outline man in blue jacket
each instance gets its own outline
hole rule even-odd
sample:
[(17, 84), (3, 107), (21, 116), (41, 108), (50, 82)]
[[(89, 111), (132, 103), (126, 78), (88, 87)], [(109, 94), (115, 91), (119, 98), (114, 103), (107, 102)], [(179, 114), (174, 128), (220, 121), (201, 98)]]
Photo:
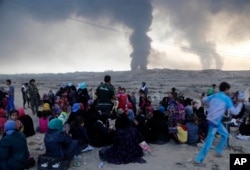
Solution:
[(204, 97), (202, 100), (203, 103), (208, 105), (207, 113), (207, 119), (209, 126), (209, 128), (205, 143), (199, 152), (196, 156), (194, 160), (193, 165), (198, 166), (204, 166), (203, 162), (205, 158), (209, 151), (216, 133), (219, 133), (221, 136), (220, 141), (216, 147), (215, 150), (216, 153), (215, 156), (221, 157), (222, 155), (223, 150), (226, 145), (227, 141), (229, 135), (222, 122), (222, 119), (224, 115), (228, 110), (232, 115), (237, 115), (240, 111), (243, 105), (243, 100), (238, 100), (238, 105), (234, 106), (230, 97), (229, 98), (230, 89), (230, 85), (226, 82), (222, 82), (219, 87), (220, 92), (217, 93), (210, 96)]

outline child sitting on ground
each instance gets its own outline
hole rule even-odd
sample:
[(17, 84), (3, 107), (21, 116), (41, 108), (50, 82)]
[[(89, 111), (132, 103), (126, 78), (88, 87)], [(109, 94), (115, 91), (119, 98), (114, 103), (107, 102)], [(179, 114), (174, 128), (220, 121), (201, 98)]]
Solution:
[(187, 127), (188, 135), (187, 143), (190, 145), (196, 146), (199, 140), (199, 128), (195, 121), (195, 120), (194, 116), (190, 116), (187, 120), (186, 127)]
[(89, 145), (89, 138), (87, 134), (86, 128), (84, 126), (84, 121), (83, 117), (79, 116), (75, 118), (77, 119), (71, 123), (71, 127), (69, 132), (71, 135), (72, 139), (74, 139), (78, 141), (80, 149), (81, 152), (92, 151), (93, 149), (94, 148)]
[(38, 111), (37, 115), (39, 119), (39, 126), (37, 127), (37, 131), (41, 132), (39, 133), (44, 133), (48, 131), (48, 127), (49, 117), (53, 116), (53, 112), (51, 111), (50, 106), (48, 103), (44, 103), (43, 106), (42, 111)]
[(10, 120), (14, 120), (16, 123), (16, 130), (23, 132), (24, 128), (23, 124), (22, 123), (18, 118), (19, 118), (19, 111), (17, 110), (11, 110), (10, 113), (10, 117), (9, 118)]
[(173, 132), (174, 140), (179, 144), (183, 144), (187, 142), (188, 134), (187, 127), (182, 123), (184, 122), (178, 121), (177, 124), (176, 129), (176, 133)]

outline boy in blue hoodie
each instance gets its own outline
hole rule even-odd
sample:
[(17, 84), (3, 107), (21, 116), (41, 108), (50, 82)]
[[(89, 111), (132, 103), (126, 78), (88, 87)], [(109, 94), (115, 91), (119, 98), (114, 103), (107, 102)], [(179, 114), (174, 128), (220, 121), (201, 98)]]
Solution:
[(230, 86), (227, 82), (222, 82), (219, 87), (220, 92), (217, 93), (210, 96), (204, 97), (202, 100), (203, 103), (208, 105), (207, 113), (207, 119), (209, 126), (209, 128), (207, 136), (205, 142), (203, 146), (196, 156), (194, 160), (193, 165), (198, 166), (204, 166), (203, 162), (205, 158), (209, 151), (214, 139), (216, 133), (219, 133), (221, 136), (220, 141), (216, 147), (215, 150), (216, 154), (215, 155), (221, 158), (223, 150), (227, 142), (228, 137), (229, 135), (222, 122), (222, 119), (224, 115), (228, 110), (232, 115), (237, 115), (240, 111), (242, 107), (243, 103), (244, 100), (238, 100), (238, 102), (236, 106), (234, 106), (230, 97), (229, 98)]

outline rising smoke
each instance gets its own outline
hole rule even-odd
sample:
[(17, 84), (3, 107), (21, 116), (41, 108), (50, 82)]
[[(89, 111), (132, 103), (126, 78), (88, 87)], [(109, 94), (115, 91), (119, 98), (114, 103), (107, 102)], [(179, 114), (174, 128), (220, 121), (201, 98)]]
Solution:
[[(148, 59), (151, 49), (151, 39), (148, 35), (153, 18), (153, 8), (163, 11), (166, 16), (169, 20), (170, 27), (180, 34), (176, 38), (188, 43), (191, 48), (181, 48), (198, 56), (203, 69), (211, 69), (214, 62), (217, 69), (221, 69), (223, 65), (223, 59), (218, 53), (216, 47), (216, 43), (207, 36), (210, 30), (213, 17), (220, 13), (225, 13), (225, 20), (235, 19), (230, 26), (227, 38), (239, 41), (247, 38), (250, 34), (249, 28), (250, 22), (248, 19), (250, 12), (250, 0), (52, 0), (0, 0), (0, 53), (1, 60), (4, 55), (2, 51), (6, 51), (7, 55), (12, 49), (12, 44), (15, 40), (18, 29), (18, 24), (24, 24), (19, 22), (18, 17), (24, 18), (28, 16), (39, 22), (49, 24), (55, 22), (63, 21), (70, 17), (87, 18), (94, 21), (103, 20), (108, 20), (111, 28), (116, 24), (121, 24), (131, 30), (129, 40), (132, 50), (130, 55), (131, 59), (131, 70), (143, 70), (147, 69)], [(21, 37), (20, 38), (27, 39), (28, 35), (28, 28)], [(11, 24), (3, 24), (9, 22), (10, 18), (14, 20)], [(18, 10), (22, 16), (15, 16)], [(7, 20), (3, 17), (8, 15)], [(14, 10), (11, 12), (7, 11), (10, 9)], [(163, 19), (161, 23), (166, 23)], [(244, 17), (244, 22), (241, 21)], [(10, 36), (9, 32), (13, 33)]]
[[(69, 17), (74, 16), (88, 18), (89, 20), (106, 19), (110, 21), (111, 28), (118, 23), (122, 24), (130, 29), (131, 29), (131, 34), (129, 39), (132, 50), (130, 57), (131, 57), (131, 70), (135, 70), (139, 69), (143, 70), (147, 69), (147, 59), (150, 52), (151, 46), (150, 44), (151, 40), (147, 34), (148, 31), (152, 22), (152, 8), (150, 0), (73, 0), (75, 1), (67, 0), (35, 0), (24, 0), (20, 1), (16, 0), (19, 4), (25, 6), (27, 11), (31, 14), (33, 18), (41, 22), (51, 22), (56, 21), (65, 20)], [(7, 0), (4, 1), (7, 3)]]
[(221, 69), (223, 65), (223, 59), (217, 51), (216, 47), (216, 43), (208, 38), (208, 33), (211, 28), (211, 20), (219, 13), (225, 13), (226, 19), (227, 21), (231, 20), (237, 16), (236, 21), (231, 25), (231, 29), (229, 33), (234, 34), (231, 36), (239, 37), (239, 34), (235, 35), (234, 33), (236, 29), (239, 30), (239, 23), (241, 23), (241, 27), (240, 30), (244, 32), (243, 34), (244, 36), (250, 33), (249, 29), (247, 29), (249, 25), (249, 20), (242, 24), (241, 19), (246, 16), (249, 16), (250, 12), (249, 7), (250, 1), (246, 0), (182, 0), (154, 0), (155, 7), (160, 8), (170, 20), (171, 27), (180, 32), (178, 39), (188, 42), (191, 48), (187, 49), (183, 47), (183, 50), (196, 54), (199, 58), (203, 69), (208, 69), (212, 68), (212, 63), (215, 63), (215, 69)]

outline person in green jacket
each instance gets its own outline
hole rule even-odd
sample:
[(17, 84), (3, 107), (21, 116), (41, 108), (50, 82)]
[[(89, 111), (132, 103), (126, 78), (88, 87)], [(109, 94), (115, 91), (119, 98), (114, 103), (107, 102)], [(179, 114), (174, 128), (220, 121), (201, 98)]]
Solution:
[(11, 120), (8, 120), (5, 124), (4, 126), (5, 134), (2, 138), (0, 142), (0, 170), (12, 170), (10, 169), (17, 170), (23, 170), (25, 167), (26, 162), (28, 159), (29, 155), (27, 143), (25, 135), (23, 133), (16, 130), (16, 125), (15, 121)]
[(215, 93), (216, 93), (216, 84), (212, 84), (212, 86), (208, 89), (207, 94), (207, 96), (209, 96)]
[(30, 101), (32, 113), (35, 114), (37, 113), (39, 105), (40, 105), (40, 95), (37, 87), (35, 83), (36, 83), (35, 79), (31, 79), (29, 82), (29, 89)]

